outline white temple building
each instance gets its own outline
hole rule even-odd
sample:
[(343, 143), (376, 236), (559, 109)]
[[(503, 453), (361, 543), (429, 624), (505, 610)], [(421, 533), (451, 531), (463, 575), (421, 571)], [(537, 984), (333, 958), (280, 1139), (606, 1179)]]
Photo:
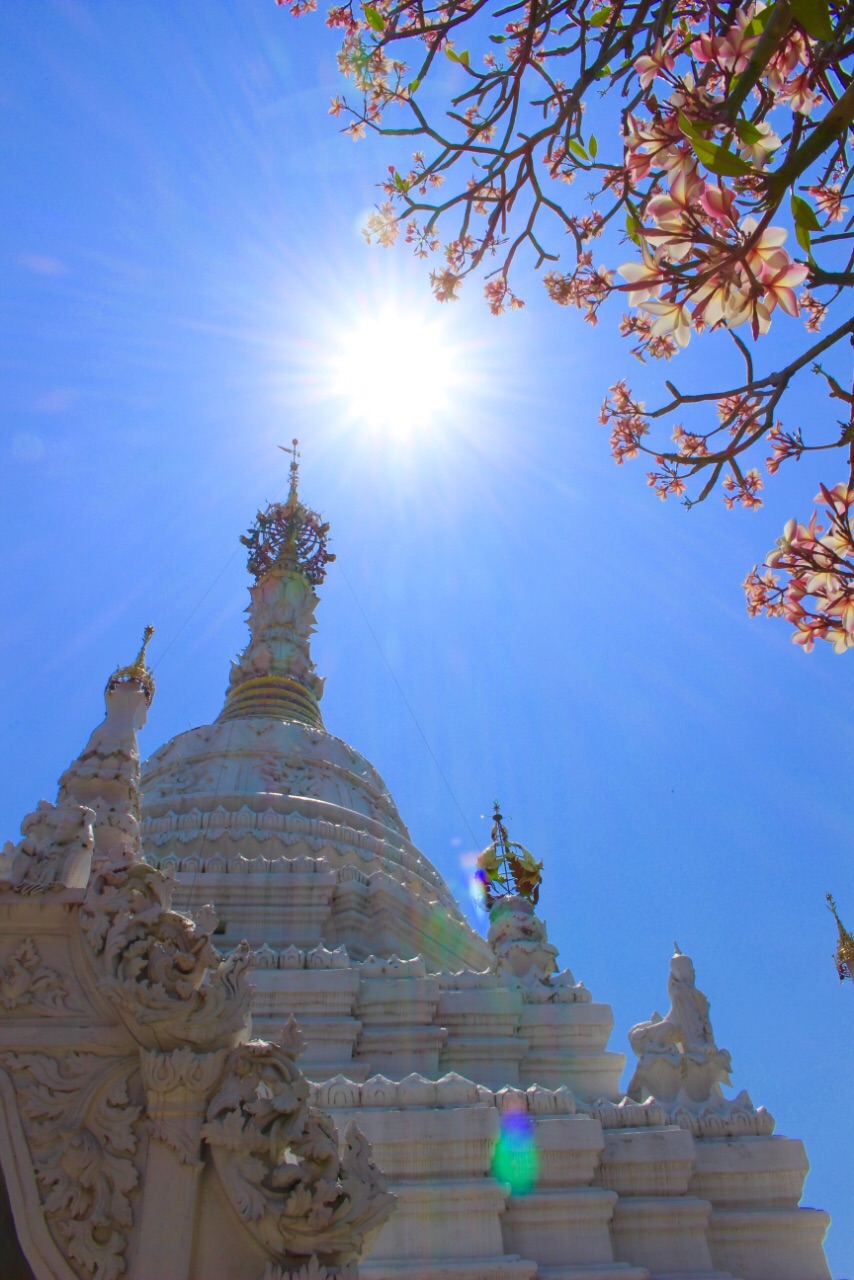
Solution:
[(620, 1087), (626, 1056), (609, 1048), (614, 1016), (559, 961), (535, 910), (542, 864), (510, 840), (499, 812), (478, 868), (490, 922), (486, 940), (469, 926), (440, 874), (414, 844), (380, 775), (357, 751), (325, 729), (320, 710), (323, 685), (309, 654), (317, 594), (328, 565), (327, 526), (299, 499), (295, 456), (288, 499), (261, 512), (245, 541), (252, 578), (248, 644), (233, 666), (222, 710), (214, 723), (182, 733), (155, 751), (139, 771), (135, 734), (154, 691), (144, 652), (107, 684), (108, 717), (61, 780), (56, 806), (41, 803), (0, 857), (0, 1154), (8, 1204), (0, 1213), (1, 1280), (345, 1280), (457, 1280), (830, 1280), (822, 1248), (828, 1215), (799, 1205), (808, 1165), (802, 1142), (774, 1134), (774, 1119), (744, 1093), (728, 1098), (730, 1054), (718, 1047), (690, 959), (675, 950), (666, 984), (670, 1010), (630, 1029), (636, 1063), (626, 1093)]

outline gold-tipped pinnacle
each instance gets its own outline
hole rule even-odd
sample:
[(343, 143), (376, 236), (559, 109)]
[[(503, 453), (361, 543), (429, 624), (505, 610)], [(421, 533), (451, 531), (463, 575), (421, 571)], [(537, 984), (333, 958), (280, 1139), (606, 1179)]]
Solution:
[(296, 500), (298, 495), (299, 453), (297, 447), (299, 443), (298, 438), (293, 438), (291, 448), (284, 446), (278, 446), (282, 451), (291, 455), (290, 470), (290, 479), (289, 500)]
[(107, 690), (112, 690), (120, 684), (135, 682), (139, 684), (144, 694), (147, 704), (150, 705), (155, 691), (155, 683), (154, 678), (146, 663), (146, 652), (147, 646), (155, 631), (154, 625), (148, 624), (144, 630), (142, 644), (136, 657), (132, 663), (124, 667), (119, 666), (110, 678), (107, 685)]

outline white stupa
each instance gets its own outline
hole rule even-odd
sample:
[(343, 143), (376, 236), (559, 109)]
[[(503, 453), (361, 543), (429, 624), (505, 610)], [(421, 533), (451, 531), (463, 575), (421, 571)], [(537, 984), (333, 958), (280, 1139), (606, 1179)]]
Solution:
[(319, 584), (330, 560), (326, 525), (299, 500), (296, 451), (287, 501), (267, 507), (245, 538), (252, 575), (249, 643), (233, 667), (223, 708), (215, 723), (183, 733), (155, 751), (140, 772), (136, 735), (155, 690), (144, 652), (107, 682), (107, 716), (61, 779), (56, 804), (41, 801), (0, 856), (0, 1280), (356, 1280), (413, 1280), (830, 1280), (822, 1248), (828, 1214), (798, 1206), (808, 1165), (802, 1142), (774, 1135), (774, 1119), (744, 1093), (728, 1098), (730, 1054), (718, 1047), (691, 960), (675, 947), (667, 986), (671, 1007), (628, 1033), (637, 1060), (626, 1094), (619, 1088), (626, 1056), (608, 1049), (613, 1013), (560, 965), (536, 909), (542, 865), (511, 839), (498, 808), (478, 870), (490, 922), (486, 940), (471, 930), (439, 873), (412, 842), (380, 775), (357, 751), (325, 730), (319, 707), (322, 690), (309, 650)]
[(255, 954), (253, 1026), (269, 1035), (293, 1012), (306, 1040), (299, 1066), (314, 1083), (315, 1098), (342, 1123), (356, 1115), (400, 1203), (360, 1270), (365, 1280), (478, 1280), (695, 1278), (753, 1280), (828, 1280), (822, 1245), (828, 1215), (797, 1206), (808, 1166), (802, 1143), (773, 1135), (773, 1119), (744, 1094), (731, 1101), (723, 1096), (730, 1056), (715, 1046), (705, 998), (695, 987), (691, 962), (678, 954), (671, 960), (671, 1011), (630, 1033), (639, 1060), (627, 1097), (619, 1088), (626, 1057), (608, 1049), (613, 1014), (563, 969), (535, 911), (537, 866), (508, 836), (499, 813), (482, 864), (491, 916), (488, 941), (470, 929), (441, 876), (412, 842), (381, 776), (357, 751), (325, 729), (319, 707), (323, 686), (309, 654), (319, 585), (327, 568), (327, 526), (300, 502), (295, 450), (288, 500), (268, 507), (245, 538), (252, 575), (249, 643), (233, 666), (223, 709), (214, 723), (180, 735), (155, 752), (143, 767), (142, 837), (148, 861), (177, 874), (176, 901), (192, 915), (212, 903), (219, 919), (215, 942), (226, 953), (245, 938)]

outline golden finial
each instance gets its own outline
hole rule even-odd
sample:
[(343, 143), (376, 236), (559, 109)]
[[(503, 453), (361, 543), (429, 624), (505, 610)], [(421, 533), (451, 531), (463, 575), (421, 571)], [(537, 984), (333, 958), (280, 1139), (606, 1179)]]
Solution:
[(298, 460), (300, 456), (297, 447), (299, 442), (297, 438), (293, 438), (290, 450), (285, 446), (277, 446), (284, 452), (291, 454), (290, 471), (290, 478), (289, 501), (297, 499), (299, 465)]
[(476, 876), (482, 887), (487, 911), (501, 898), (517, 895), (528, 899), (533, 906), (538, 902), (543, 862), (536, 862), (530, 852), (521, 845), (510, 840), (497, 799), (494, 806), (490, 845), (479, 855)]
[(854, 982), (854, 937), (844, 926), (839, 917), (833, 897), (829, 892), (826, 896), (828, 907), (834, 917), (838, 931), (838, 940), (834, 958), (841, 983), (848, 977)]
[(313, 586), (324, 580), (327, 565), (336, 559), (335, 555), (327, 550), (329, 524), (301, 503), (297, 493), (299, 469), (298, 439), (293, 438), (292, 447), (278, 446), (282, 451), (291, 454), (289, 496), (285, 503), (273, 503), (264, 511), (259, 511), (255, 523), (240, 540), (249, 549), (248, 568), (258, 580), (276, 565), (282, 570), (302, 573)]
[(146, 704), (150, 706), (155, 692), (155, 683), (153, 675), (146, 665), (146, 648), (156, 629), (150, 624), (145, 627), (141, 647), (134, 661), (126, 667), (118, 667), (107, 683), (107, 691), (111, 691), (121, 684), (135, 682), (139, 684), (145, 697)]

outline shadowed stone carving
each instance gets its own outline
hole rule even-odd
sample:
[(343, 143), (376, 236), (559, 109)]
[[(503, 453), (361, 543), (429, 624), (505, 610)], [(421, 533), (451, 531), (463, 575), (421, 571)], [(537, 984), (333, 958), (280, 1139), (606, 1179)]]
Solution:
[[(210, 942), (217, 915), (202, 907), (193, 921), (171, 909), (172, 880), (140, 858), (137, 735), (154, 691), (143, 647), (135, 663), (114, 673), (106, 689), (107, 714), (82, 753), (62, 777), (56, 805), (43, 802), (22, 824), (23, 841), (4, 850), (0, 867), (0, 1006), (7, 1015), (0, 1024), (0, 1157), (23, 1250), (37, 1280), (185, 1280), (199, 1272), (194, 1260), (196, 1219), (222, 1234), (222, 1277), (261, 1280), (262, 1274), (318, 1280), (350, 1280), (366, 1242), (386, 1220), (395, 1204), (360, 1132), (350, 1124), (341, 1153), (335, 1126), (325, 1113), (308, 1105), (308, 1086), (295, 1062), (302, 1042), (292, 1023), (278, 1044), (250, 1040), (249, 947), (244, 943), (223, 959)], [(222, 1216), (204, 1206), (212, 1198), (232, 1204), (235, 1220), (216, 1225)]]

